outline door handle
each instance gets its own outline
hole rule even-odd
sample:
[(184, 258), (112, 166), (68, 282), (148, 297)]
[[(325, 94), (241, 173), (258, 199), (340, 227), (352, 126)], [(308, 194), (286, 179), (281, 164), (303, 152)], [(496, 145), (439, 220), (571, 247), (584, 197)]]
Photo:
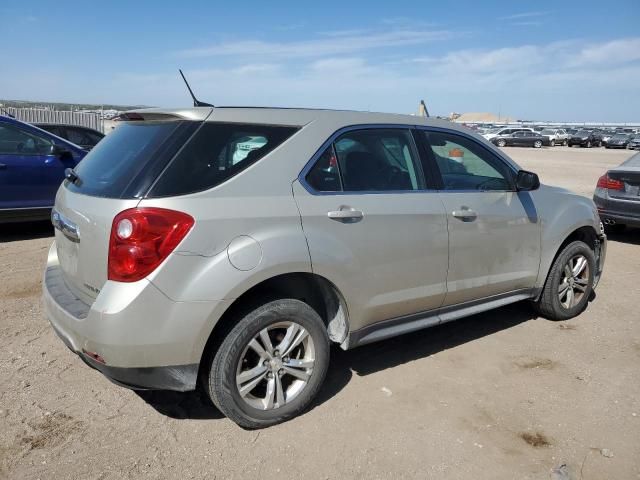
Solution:
[(0, 163), (0, 170), (4, 170), (7, 169), (7, 165), (5, 164)]
[(340, 206), (338, 210), (333, 211), (329, 211), (327, 215), (330, 219), (344, 223), (355, 223), (360, 221), (364, 216), (363, 212), (348, 206)]
[(465, 222), (474, 221), (477, 217), (477, 213), (466, 206), (462, 206), (459, 210), (454, 210), (452, 213), (453, 217), (457, 218)]

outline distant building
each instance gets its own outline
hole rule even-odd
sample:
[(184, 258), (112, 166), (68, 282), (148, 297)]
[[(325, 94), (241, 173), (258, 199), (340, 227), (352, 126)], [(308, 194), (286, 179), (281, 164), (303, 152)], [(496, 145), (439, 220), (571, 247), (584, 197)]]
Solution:
[(450, 117), (451, 120), (457, 123), (509, 123), (516, 121), (512, 117), (504, 116), (499, 116), (492, 113), (484, 112), (470, 112), (461, 114), (457, 113), (452, 113)]

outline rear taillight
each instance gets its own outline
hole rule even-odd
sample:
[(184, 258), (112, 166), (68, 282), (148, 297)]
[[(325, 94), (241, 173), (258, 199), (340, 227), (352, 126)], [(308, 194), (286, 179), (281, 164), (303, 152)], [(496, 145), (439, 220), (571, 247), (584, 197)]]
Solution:
[(610, 190), (623, 191), (625, 188), (624, 183), (618, 180), (609, 178), (607, 173), (599, 178), (597, 184), (597, 188), (609, 189)]
[(144, 278), (157, 268), (182, 240), (193, 226), (195, 220), (190, 216), (181, 212), (158, 208), (134, 208), (123, 211), (116, 216), (113, 221), (110, 238), (108, 262), (108, 279), (123, 282), (133, 282)]

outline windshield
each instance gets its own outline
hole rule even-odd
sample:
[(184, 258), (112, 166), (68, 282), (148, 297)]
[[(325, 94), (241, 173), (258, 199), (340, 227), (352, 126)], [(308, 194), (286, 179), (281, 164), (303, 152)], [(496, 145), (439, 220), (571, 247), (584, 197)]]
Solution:
[(624, 134), (617, 134), (613, 135), (612, 139), (617, 140), (623, 140), (628, 138), (628, 135)]
[(555, 130), (551, 129), (543, 129), (540, 133), (543, 135), (553, 135), (557, 132)]

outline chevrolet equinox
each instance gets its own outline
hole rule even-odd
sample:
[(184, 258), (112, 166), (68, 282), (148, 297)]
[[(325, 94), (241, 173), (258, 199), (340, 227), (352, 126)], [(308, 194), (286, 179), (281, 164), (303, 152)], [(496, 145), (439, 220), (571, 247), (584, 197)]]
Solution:
[(331, 342), (347, 349), (439, 324), (518, 301), (529, 300), (540, 315), (556, 321), (573, 317), (584, 311), (602, 272), (607, 242), (593, 201), (563, 189), (541, 185), (535, 173), (524, 171), (487, 140), (449, 122), (412, 116), (331, 110), (199, 107), (174, 110), (152, 109), (128, 112), (123, 122), (87, 155), (60, 186), (52, 213), (55, 235), (43, 279), (46, 314), (61, 340), (85, 362), (116, 383), (130, 388), (187, 391), (201, 386), (221, 412), (244, 428), (259, 428), (282, 422), (303, 412), (318, 393), (328, 369)]

